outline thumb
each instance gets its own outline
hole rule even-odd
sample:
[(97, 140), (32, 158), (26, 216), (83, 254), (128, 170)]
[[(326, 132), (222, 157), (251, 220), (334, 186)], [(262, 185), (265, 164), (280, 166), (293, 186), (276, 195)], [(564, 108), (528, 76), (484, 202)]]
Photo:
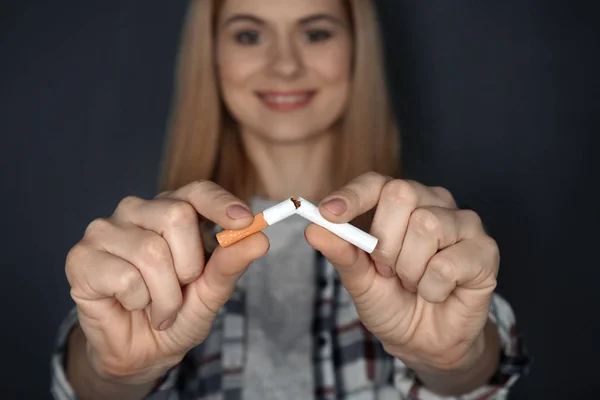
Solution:
[(305, 237), (308, 243), (314, 248), (322, 253), (324, 257), (328, 259), (337, 270), (343, 285), (351, 296), (355, 298), (367, 292), (377, 278), (377, 273), (374, 264), (369, 255), (365, 252), (335, 235), (322, 227), (315, 224), (311, 224), (306, 228)]
[(192, 339), (192, 343), (186, 345), (191, 346), (203, 341), (210, 331), (212, 322), (223, 305), (229, 300), (233, 293), (237, 282), (247, 269), (248, 265), (255, 260), (260, 258), (268, 251), (269, 243), (267, 238), (262, 232), (258, 232), (227, 248), (217, 247), (210, 258), (201, 276), (185, 288), (184, 300), (171, 331), (183, 333), (185, 338)]
[(198, 295), (204, 303), (216, 313), (230, 298), (235, 288), (236, 283), (246, 270), (249, 264), (255, 260), (263, 256), (268, 250), (269, 246), (269, 242), (267, 238), (261, 231), (227, 248), (225, 248), (219, 246), (212, 255), (205, 268), (203, 275), (199, 278), (198, 284)]

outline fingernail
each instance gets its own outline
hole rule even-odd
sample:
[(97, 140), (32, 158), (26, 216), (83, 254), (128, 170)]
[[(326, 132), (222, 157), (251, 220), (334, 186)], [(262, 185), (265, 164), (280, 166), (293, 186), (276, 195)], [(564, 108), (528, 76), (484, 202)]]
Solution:
[(392, 277), (394, 274), (393, 268), (387, 265), (377, 265), (377, 269), (380, 275), (381, 275), (386, 278)]
[(335, 198), (323, 204), (323, 207), (332, 213), (336, 215), (340, 215), (344, 213), (347, 209), (347, 206), (346, 201), (340, 198)]
[(159, 326), (158, 330), (161, 331), (167, 330), (169, 328), (173, 325), (174, 321), (173, 317), (162, 322)]
[(232, 205), (228, 207), (226, 211), (228, 216), (233, 219), (238, 219), (247, 217), (252, 216), (252, 214), (249, 210), (242, 206), (235, 204), (237, 205)]

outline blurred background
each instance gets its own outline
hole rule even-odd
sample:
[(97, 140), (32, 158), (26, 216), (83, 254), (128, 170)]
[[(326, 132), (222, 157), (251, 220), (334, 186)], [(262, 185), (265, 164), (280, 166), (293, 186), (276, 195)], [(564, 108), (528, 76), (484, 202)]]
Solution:
[[(600, 75), (598, 7), (591, 1), (468, 0), (437, 1), (379, 0), (392, 92), (402, 128), (405, 177), (449, 188), (461, 202), (478, 211), (500, 246), (502, 259), (498, 291), (512, 303), (526, 344), (534, 360), (530, 374), (520, 380), (514, 391), (513, 399), (600, 399), (600, 381), (596, 374), (600, 354), (598, 318), (600, 267), (598, 248), (600, 214), (596, 196), (599, 168), (597, 140), (600, 126)], [(57, 327), (72, 304), (64, 271), (65, 256), (93, 218), (110, 215), (120, 198), (130, 194), (153, 197), (171, 94), (174, 63), (186, 0), (147, 1), (0, 0), (0, 104), (1, 252), (3, 321), (0, 325), (2, 355), (0, 399), (49, 399), (49, 364)]]

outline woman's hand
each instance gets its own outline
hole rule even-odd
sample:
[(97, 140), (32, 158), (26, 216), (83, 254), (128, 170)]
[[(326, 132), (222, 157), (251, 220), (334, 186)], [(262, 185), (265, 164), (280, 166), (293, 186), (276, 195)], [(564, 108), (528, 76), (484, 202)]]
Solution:
[(365, 327), (377, 336), (389, 353), (399, 358), (409, 366), (426, 373), (466, 370), (476, 366), (484, 353), (483, 334), (486, 325), (491, 297), (495, 288), (499, 264), (499, 252), (495, 241), (485, 233), (478, 215), (470, 210), (458, 210), (450, 193), (442, 188), (430, 187), (411, 181), (393, 180), (374, 173), (367, 173), (326, 198), (320, 206), (321, 215), (333, 222), (347, 222), (377, 206), (370, 233), (380, 239), (371, 256), (316, 225), (310, 225), (305, 233), (309, 243), (331, 261), (338, 271), (343, 284), (354, 300), (358, 312)]
[(242, 229), (251, 223), (252, 215), (242, 201), (212, 182), (195, 182), (173, 192), (164, 193), (149, 201), (133, 197), (123, 199), (109, 219), (97, 219), (89, 225), (82, 240), (72, 248), (67, 258), (66, 272), (71, 288), (71, 295), (77, 305), (80, 325), (86, 337), (89, 361), (100, 377), (117, 383), (140, 384), (153, 381), (179, 362), (190, 349), (204, 340), (218, 311), (231, 296), (236, 282), (245, 271), (249, 263), (263, 255), (268, 250), (268, 240), (261, 232), (229, 248), (218, 248), (206, 263), (199, 225), (199, 214), (227, 229)]

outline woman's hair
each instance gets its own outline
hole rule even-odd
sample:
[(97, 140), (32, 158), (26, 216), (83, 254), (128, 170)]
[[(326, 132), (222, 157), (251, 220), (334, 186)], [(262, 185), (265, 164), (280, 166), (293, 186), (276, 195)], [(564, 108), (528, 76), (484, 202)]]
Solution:
[[(215, 27), (222, 0), (191, 0), (184, 27), (176, 74), (175, 96), (169, 124), (169, 132), (159, 184), (162, 191), (174, 190), (195, 180), (212, 180), (245, 201), (255, 194), (256, 180), (254, 170), (244, 151), (237, 126), (224, 105), (220, 95), (215, 58)], [(383, 62), (380, 36), (373, 0), (344, 0), (349, 8), (354, 39), (351, 91), (347, 108), (338, 123), (337, 149), (332, 157), (335, 168), (334, 183), (338, 188), (365, 172), (372, 171), (391, 176), (397, 176), (399, 172), (399, 137), (388, 95)]]

